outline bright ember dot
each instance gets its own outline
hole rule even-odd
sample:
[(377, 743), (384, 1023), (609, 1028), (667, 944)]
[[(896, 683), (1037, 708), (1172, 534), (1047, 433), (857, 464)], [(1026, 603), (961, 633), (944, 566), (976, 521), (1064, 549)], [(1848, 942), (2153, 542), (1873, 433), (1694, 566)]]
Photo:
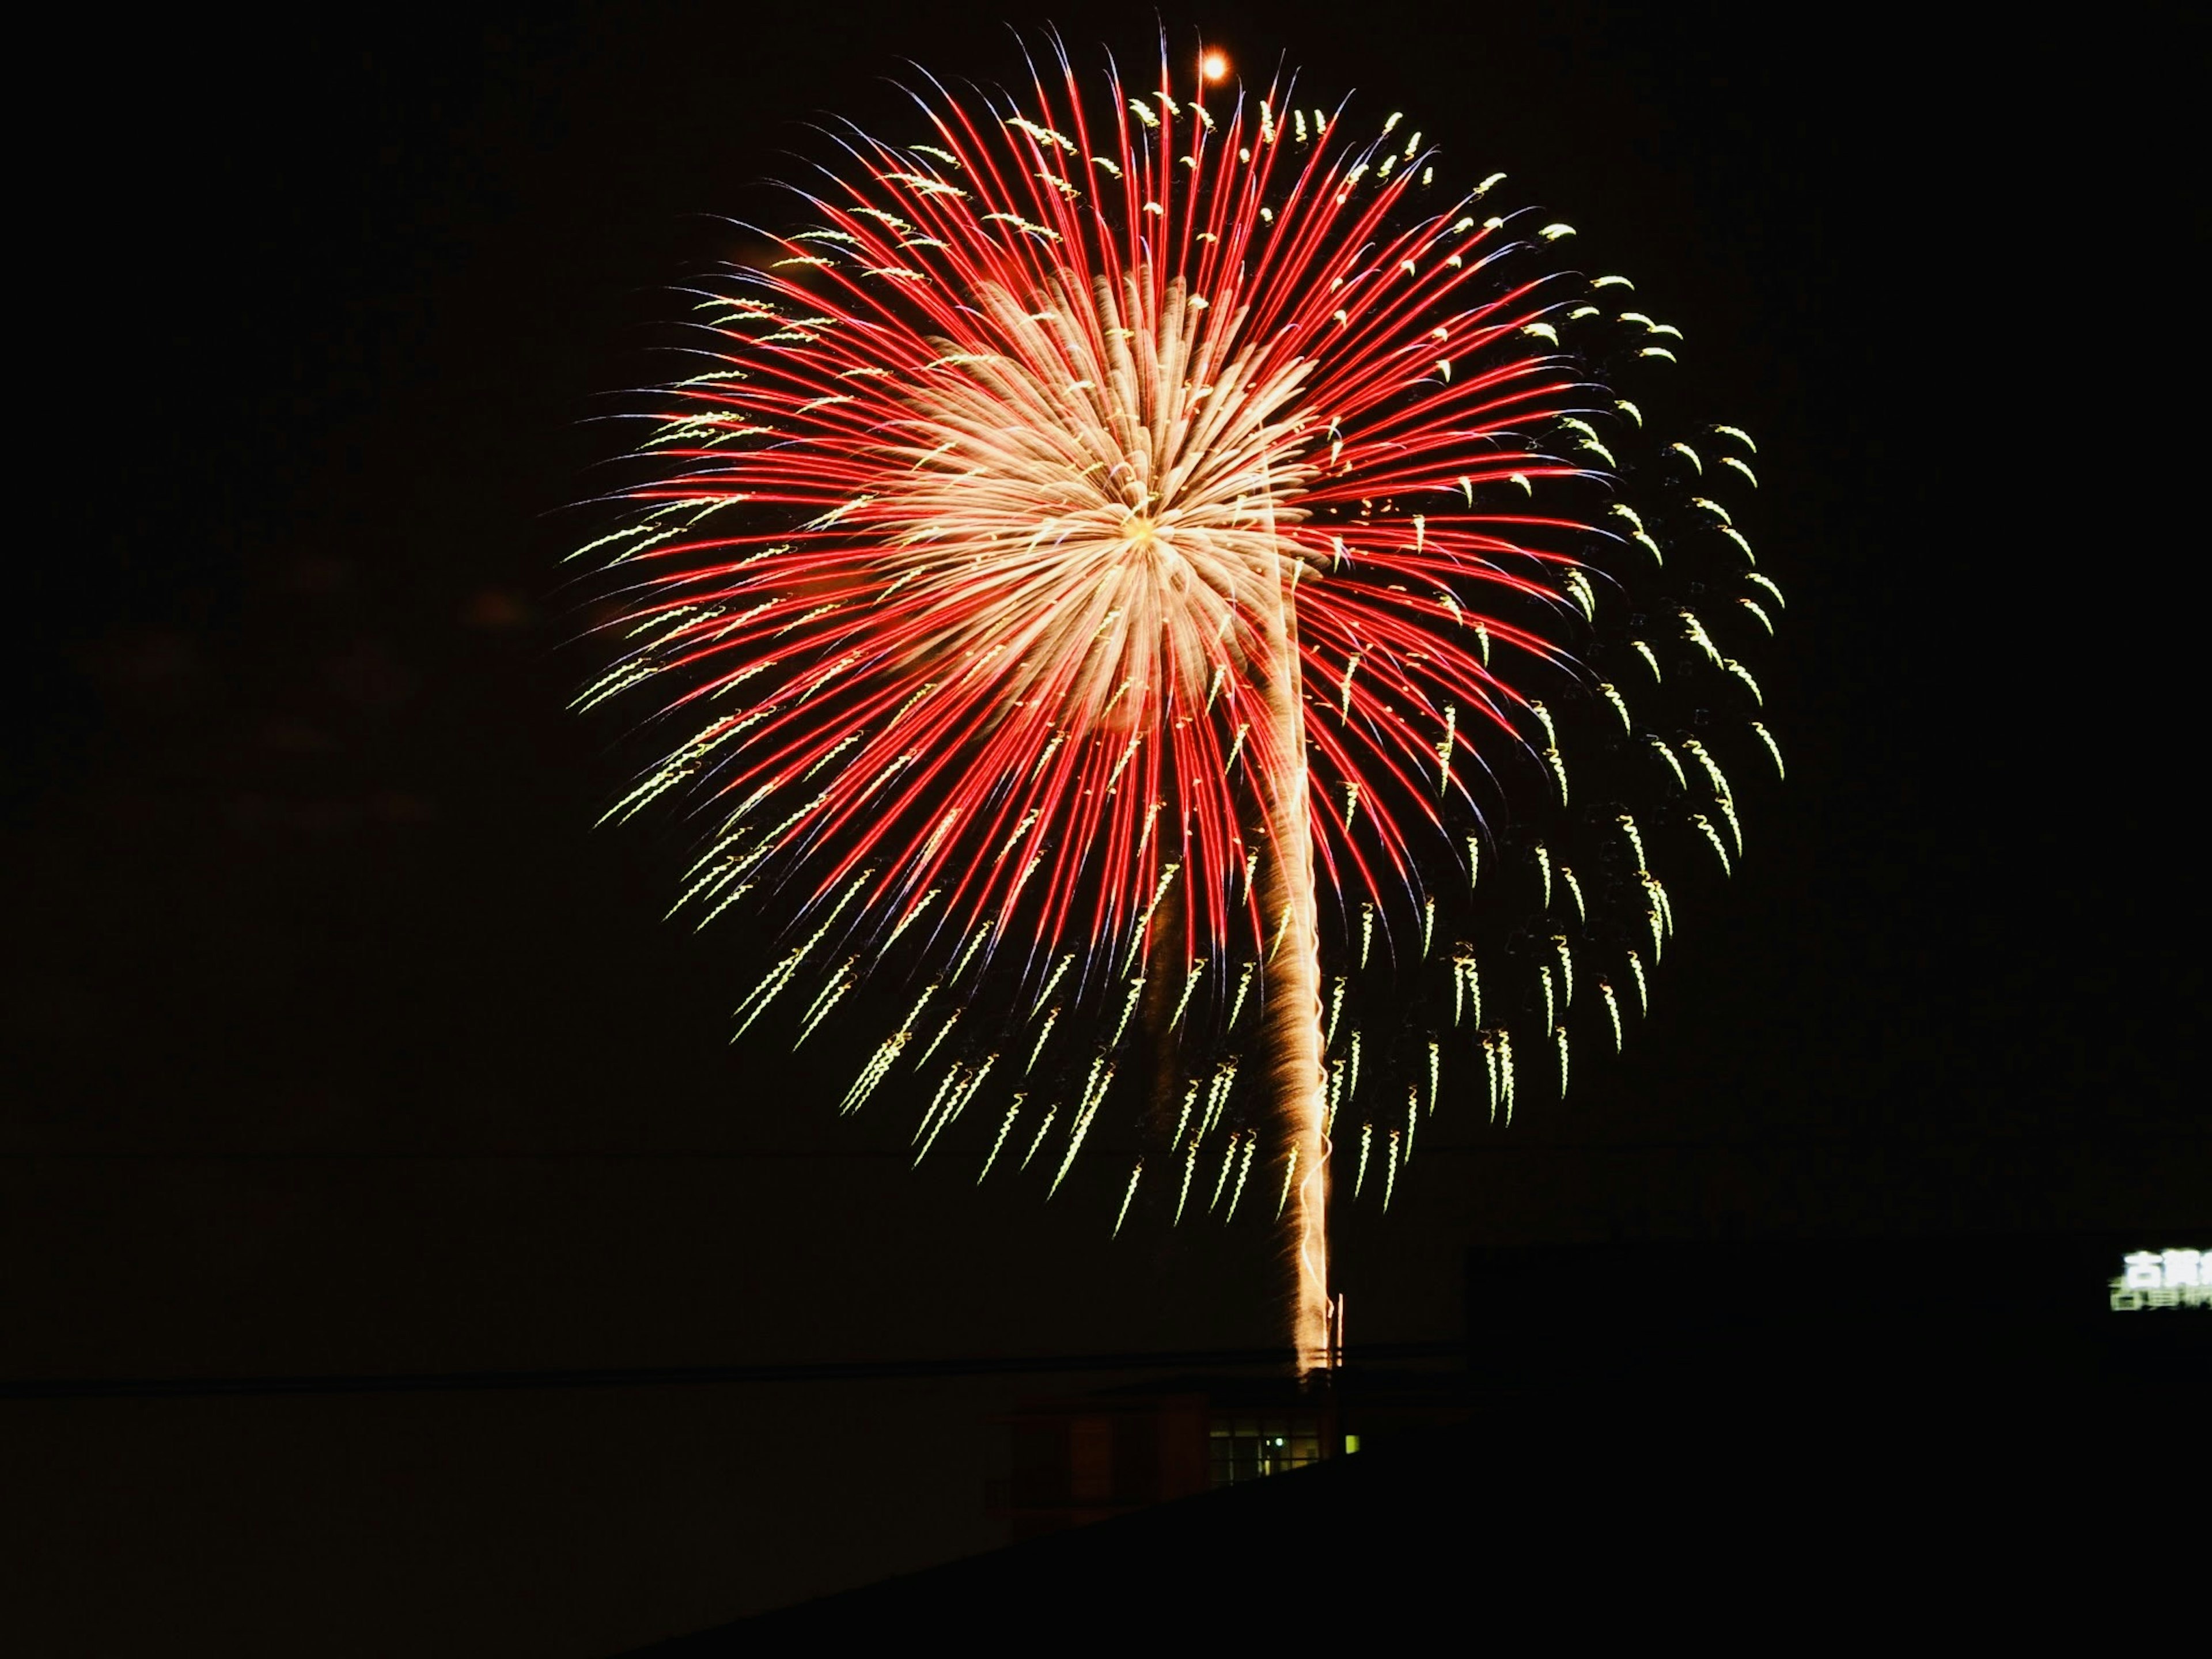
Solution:
[(1225, 78), (1229, 71), (1229, 64), (1224, 55), (1218, 52), (1208, 52), (1202, 59), (1202, 71), (1206, 80), (1217, 82)]

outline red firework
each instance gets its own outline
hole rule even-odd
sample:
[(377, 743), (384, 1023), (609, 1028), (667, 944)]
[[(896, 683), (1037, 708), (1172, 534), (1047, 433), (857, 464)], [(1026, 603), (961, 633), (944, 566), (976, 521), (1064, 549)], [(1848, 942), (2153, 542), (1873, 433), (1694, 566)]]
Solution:
[[(803, 1042), (866, 977), (907, 975), (910, 1011), (861, 1066), (847, 1110), (911, 1057), (924, 1083), (917, 1157), (986, 1093), (1007, 1101), (984, 1170), (1015, 1138), (1064, 1176), (1109, 1099), (1136, 1143), (1116, 1230), (1150, 1158), (1172, 1171), (1180, 1218), (1202, 1158), (1232, 1215), (1260, 1154), (1295, 1264), (1294, 1340), (1309, 1364), (1325, 1351), (1327, 1186), (1334, 1118), (1360, 1115), (1356, 1191), (1376, 1158), (1385, 1200), (1439, 1091), (1447, 1050), (1480, 1055), (1490, 1109), (1511, 1108), (1514, 1024), (1565, 1072), (1577, 955), (1620, 1034), (1617, 975), (1638, 988), (1671, 922), (1633, 811), (1657, 750), (1723, 865), (1741, 836), (1725, 775), (1699, 738), (1639, 726), (1605, 658), (1627, 664), (1644, 701), (1675, 672), (1757, 686), (1659, 577), (1663, 537), (1743, 588), (1750, 550), (1718, 502), (1670, 487), (1706, 470), (1689, 446), (1651, 447), (1638, 410), (1600, 383), (1597, 356), (1670, 360), (1676, 331), (1599, 303), (1613, 283), (1553, 270), (1542, 256), (1570, 228), (1500, 216), (1437, 186), (1431, 155), (1395, 114), (1357, 138), (1279, 82), (1261, 97), (1177, 92), (1164, 63), (1159, 86), (1134, 98), (1110, 67), (1093, 102), (1072, 71), (1021, 105), (919, 98), (928, 140), (899, 147), (858, 134), (766, 269), (733, 270), (702, 300), (701, 371), (660, 393), (630, 518), (591, 546), (626, 578), (622, 653), (585, 702), (645, 684), (689, 732), (616, 810), (625, 814), (679, 787), (706, 791), (719, 820), (684, 897), (706, 918), (756, 894), (785, 927), (779, 958), (738, 1007), (740, 1030), (789, 1006)], [(1474, 883), (1486, 847), (1541, 872), (1543, 922), (1507, 1018), (1486, 1021)], [(1585, 884), (1558, 853), (1577, 834), (1612, 838), (1615, 879)], [(1598, 811), (1570, 822), (1569, 746), (1598, 752)], [(1736, 594), (1760, 624), (1778, 593)], [(1403, 1114), (1382, 1079), (1412, 1078)]]

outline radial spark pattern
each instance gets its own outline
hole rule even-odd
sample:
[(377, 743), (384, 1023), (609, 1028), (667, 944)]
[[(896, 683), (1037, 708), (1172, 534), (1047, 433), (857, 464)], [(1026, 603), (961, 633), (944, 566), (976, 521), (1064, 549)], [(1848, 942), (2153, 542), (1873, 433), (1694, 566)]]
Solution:
[(1087, 1143), (1118, 1152), (1116, 1231), (1135, 1206), (1286, 1216), (1301, 1349), (1316, 1352), (1328, 1286), (1322, 1218), (1335, 1146), (1353, 1196), (1388, 1201), (1439, 1097), (1468, 1093), (1498, 1117), (1531, 1077), (1565, 1088), (1571, 1032), (1617, 1049), (1674, 922), (1654, 860), (1690, 843), (1725, 868), (1742, 848), (1724, 757), (1772, 754), (1741, 650), (1769, 634), (1780, 601), (1720, 496), (1751, 488), (1750, 440), (1729, 427), (1662, 442), (1620, 379), (1669, 372), (1680, 332), (1622, 306), (1631, 285), (1559, 269), (1564, 226), (1445, 191), (1422, 137), (1395, 115), (1352, 137), (1349, 118), (1273, 89), (1202, 103), (1164, 72), (1153, 89), (1037, 80), (1026, 100), (917, 98), (922, 142), (897, 146), (854, 133), (763, 269), (732, 269), (699, 298), (698, 372), (656, 394), (627, 518), (589, 548), (621, 581), (620, 653), (583, 702), (643, 687), (682, 735), (615, 811), (685, 789), (713, 815), (680, 904), (704, 920), (751, 897), (783, 939), (735, 1011), (739, 1031), (807, 1042), (866, 980), (898, 987), (902, 1019), (862, 1046), (848, 1111), (908, 1071), (919, 1159), (974, 1108), (981, 1169), (1041, 1165), (1056, 1190)]

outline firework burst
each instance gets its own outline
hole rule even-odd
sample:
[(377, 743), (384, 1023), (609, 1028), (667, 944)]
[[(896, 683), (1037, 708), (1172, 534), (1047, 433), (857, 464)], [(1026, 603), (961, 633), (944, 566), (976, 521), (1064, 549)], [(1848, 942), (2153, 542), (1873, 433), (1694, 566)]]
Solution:
[(1507, 1119), (1531, 1071), (1565, 1088), (1572, 1029), (1620, 1044), (1674, 922), (1647, 848), (1699, 843), (1725, 867), (1741, 854), (1741, 824), (1722, 756), (1774, 750), (1741, 651), (1769, 634), (1781, 600), (1720, 496), (1752, 487), (1749, 438), (1729, 427), (1662, 442), (1619, 380), (1672, 364), (1680, 332), (1620, 306), (1628, 284), (1562, 270), (1552, 250), (1571, 230), (1442, 186), (1421, 133), (1297, 101), (1292, 83), (1239, 94), (1081, 80), (1062, 63), (1024, 98), (917, 97), (921, 142), (896, 146), (854, 131), (761, 268), (726, 270), (698, 299), (697, 372), (653, 395), (624, 518), (586, 550), (617, 575), (620, 649), (582, 703), (641, 690), (683, 733), (609, 816), (686, 791), (711, 817), (678, 905), (704, 921), (749, 899), (765, 906), (781, 941), (735, 1009), (738, 1031), (808, 1042), (865, 980), (895, 981), (903, 1018), (862, 1043), (848, 1112), (906, 1073), (918, 1161), (975, 1110), (981, 1170), (1036, 1167), (1056, 1191), (1087, 1145), (1116, 1151), (1115, 1231), (1139, 1206), (1280, 1217), (1301, 1363), (1328, 1349), (1326, 1214), (1338, 1119), (1357, 1123), (1354, 1194), (1389, 1203), (1428, 1114), (1456, 1093)]

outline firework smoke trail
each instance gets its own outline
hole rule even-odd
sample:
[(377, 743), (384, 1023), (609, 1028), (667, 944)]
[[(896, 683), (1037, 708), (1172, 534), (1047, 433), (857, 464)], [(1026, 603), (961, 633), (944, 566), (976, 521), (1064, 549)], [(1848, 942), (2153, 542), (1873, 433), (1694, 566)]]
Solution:
[(1306, 1170), (1292, 1188), (1286, 1213), (1291, 1268), (1290, 1297), (1291, 1342), (1302, 1372), (1325, 1368), (1331, 1349), (1327, 1224), (1328, 1138), (1310, 813), (1309, 810), (1304, 694), (1297, 645), (1296, 589), (1300, 564), (1278, 556), (1277, 598), (1267, 623), (1267, 706), (1273, 748), (1291, 760), (1267, 801), (1269, 855), (1259, 890), (1261, 917), (1277, 917), (1279, 937), (1272, 957), (1261, 1050), (1271, 1061), (1271, 1084), (1289, 1139), (1290, 1176)]
[[(863, 1062), (842, 1107), (913, 1097), (922, 1151), (975, 1130), (988, 1176), (1024, 1098), (1036, 1100), (1026, 1154), (1060, 1188), (1087, 1139), (1180, 1173), (1143, 1191), (1180, 1220), (1201, 1150), (1267, 1162), (1279, 1184), (1294, 1348), (1309, 1368), (1327, 1354), (1332, 1115), (1359, 1121), (1390, 1054), (1511, 1115), (1513, 1032), (1565, 1055), (1574, 961), (1627, 967), (1639, 994), (1674, 914), (1650, 861), (1701, 846), (1705, 870), (1741, 856), (1741, 817), (1718, 757), (1750, 753), (1708, 719), (1741, 712), (1765, 765), (1781, 764), (1747, 667), (1783, 604), (1721, 495), (1755, 485), (1736, 428), (1671, 441), (1604, 378), (1674, 362), (1680, 331), (1616, 307), (1626, 280), (1562, 271), (1545, 254), (1571, 228), (1492, 210), (1437, 186), (1433, 156), (1395, 114), (1358, 136), (1286, 82), (1205, 100), (1164, 63), (1156, 88), (1084, 83), (1062, 57), (1019, 98), (917, 96), (921, 142), (901, 145), (850, 131), (764, 267), (726, 270), (696, 295), (696, 372), (652, 395), (619, 522), (584, 548), (618, 584), (614, 659), (579, 704), (643, 692), (688, 729), (608, 814), (624, 818), (679, 792), (703, 806), (708, 834), (677, 908), (704, 922), (749, 901), (781, 932), (737, 1012), (749, 1042), (778, 1028), (819, 1047), (881, 988), (900, 1024), (848, 1042)], [(1115, 1187), (1117, 1233), (1139, 1194), (1134, 1174)]]

